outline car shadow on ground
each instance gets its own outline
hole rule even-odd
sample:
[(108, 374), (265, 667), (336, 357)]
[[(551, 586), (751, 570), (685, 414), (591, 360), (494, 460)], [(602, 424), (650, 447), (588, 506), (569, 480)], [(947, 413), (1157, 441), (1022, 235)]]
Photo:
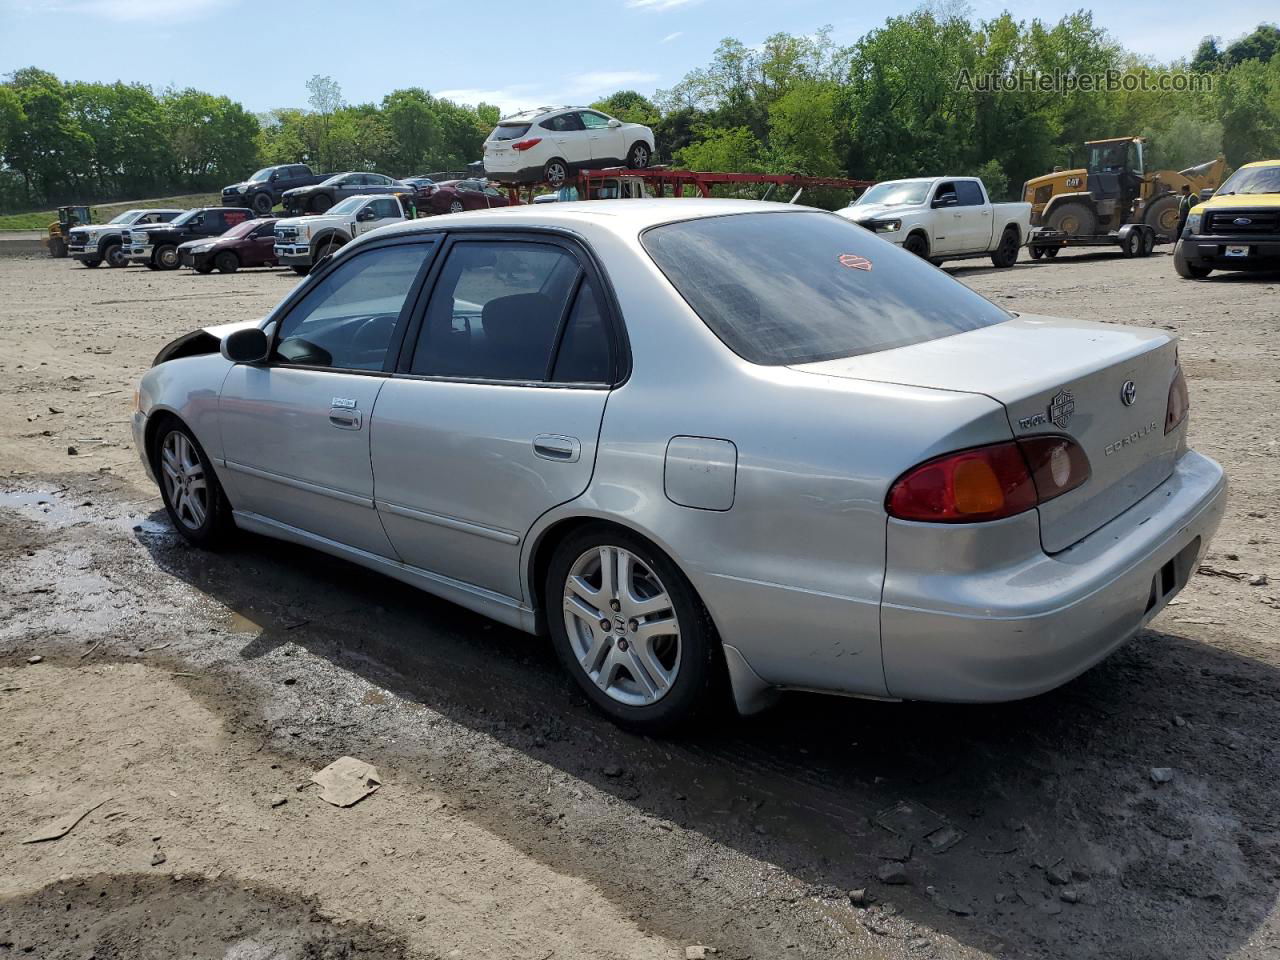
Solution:
[[(339, 560), (303, 548), (244, 535), (220, 555), (191, 550), (174, 537), (142, 537), (159, 565), (262, 628), (240, 653), (251, 660), (290, 643), (583, 781), (652, 816), (680, 824), (803, 880), (820, 896), (861, 888), (892, 904), (900, 916), (977, 948), (1011, 956), (1220, 956), (1264, 935), (1280, 888), (1280, 794), (1274, 788), (1280, 724), (1280, 676), (1273, 666), (1171, 633), (1145, 631), (1103, 664), (1058, 691), (1029, 701), (989, 706), (890, 704), (796, 694), (754, 719), (731, 719), (675, 740), (656, 741), (622, 732), (594, 712), (561, 670), (548, 644)], [(490, 790), (466, 815), (553, 867), (567, 858), (565, 841), (521, 808), (517, 788)], [(627, 850), (561, 864), (624, 902), (635, 889), (617, 880)], [(879, 867), (904, 856), (909, 885), (889, 887), (876, 879)], [(644, 913), (650, 927), (676, 921), (688, 904), (677, 896), (668, 906)], [(900, 836), (875, 823), (878, 816), (900, 804)], [(1172, 780), (1156, 783), (1152, 768), (1170, 768)], [(1177, 628), (1175, 613), (1159, 622)]]

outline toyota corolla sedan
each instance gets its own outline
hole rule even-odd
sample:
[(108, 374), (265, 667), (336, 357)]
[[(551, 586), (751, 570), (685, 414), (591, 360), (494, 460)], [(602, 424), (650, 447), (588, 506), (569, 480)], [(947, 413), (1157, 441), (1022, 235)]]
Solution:
[(1175, 341), (1162, 331), (1008, 313), (918, 258), (829, 212), (754, 202), (681, 199), (609, 201), (478, 211), (392, 225), (363, 236), (320, 265), (268, 317), (199, 330), (165, 347), (140, 383), (133, 433), (177, 531), (196, 545), (212, 545), (234, 527), (302, 544), (387, 574), (530, 633), (548, 633), (566, 668), (598, 708), (628, 727), (661, 732), (715, 707), (728, 692), (742, 714), (762, 709), (782, 689), (899, 700), (1001, 701), (1041, 694), (1090, 668), (1146, 623), (1186, 584), (1220, 522), (1227, 492), (1221, 467), (1186, 446), (1188, 395)]

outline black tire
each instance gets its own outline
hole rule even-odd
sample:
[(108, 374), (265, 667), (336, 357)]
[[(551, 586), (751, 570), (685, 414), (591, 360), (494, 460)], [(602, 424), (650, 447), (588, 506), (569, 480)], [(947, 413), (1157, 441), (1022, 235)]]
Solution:
[(212, 265), (206, 262), (194, 268), (196, 272), (203, 275), (207, 275), (212, 273), (214, 268)]
[[(163, 415), (163, 419), (154, 430), (150, 454), (153, 470), (159, 483), (165, 508), (176, 531), (192, 545), (208, 549), (217, 548), (234, 528), (230, 505), (209, 459), (190, 430), (176, 417)], [(181, 441), (173, 440), (174, 447), (166, 447), (174, 437), (182, 437)], [(188, 472), (181, 471), (188, 463), (195, 466)], [(204, 481), (202, 488), (195, 485), (200, 481)], [(180, 455), (184, 449), (190, 457)]]
[(449, 213), (460, 213), (465, 211), (465, 207), (460, 199), (455, 198), (449, 202)]
[(310, 267), (306, 265), (292, 265), (291, 268), (294, 273), (300, 276), (305, 276), (310, 272)]
[(1157, 237), (1154, 230), (1145, 230), (1143, 233), (1143, 246), (1139, 255), (1144, 258), (1152, 255), (1156, 244)]
[(1057, 206), (1049, 217), (1046, 225), (1051, 229), (1072, 236), (1089, 236), (1096, 233), (1097, 219), (1093, 211), (1082, 203), (1068, 202)]
[(1062, 248), (1060, 247), (1055, 246), (1044, 248), (1044, 255), (1049, 259), (1053, 259), (1057, 257)]
[(554, 187), (560, 187), (567, 181), (569, 173), (568, 164), (562, 159), (557, 157), (548, 160), (543, 169), (543, 178), (546, 183)]
[[(700, 716), (723, 708), (728, 702), (722, 649), (710, 617), (687, 578), (663, 552), (636, 534), (609, 524), (593, 524), (574, 531), (557, 546), (548, 567), (544, 593), (548, 624), (555, 649), (566, 669), (593, 704), (622, 727), (646, 734), (668, 733)], [(636, 583), (647, 577), (670, 601), (670, 606), (655, 612), (654, 619), (665, 622), (674, 615), (679, 639), (659, 634), (646, 656), (640, 655), (641, 645), (635, 638), (637, 618), (627, 619), (627, 607), (600, 601), (602, 620), (618, 625), (602, 637), (600, 626), (591, 627), (586, 637), (576, 631), (586, 628), (587, 620), (575, 621), (575, 639), (571, 639), (564, 599), (567, 583), (575, 565), (592, 562), (592, 552), (611, 547), (627, 552), (639, 563), (632, 568), (638, 578), (621, 597), (637, 597)], [(604, 682), (617, 692), (612, 695), (591, 675), (579, 655), (582, 645), (599, 644), (597, 677), (608, 671), (611, 679)], [(669, 684), (649, 704), (626, 703), (618, 697), (633, 696), (644, 698), (659, 687), (650, 663), (669, 671)], [(650, 677), (642, 683), (631, 671)], [(584, 610), (597, 609), (583, 600)]]
[(121, 243), (117, 242), (110, 242), (102, 249), (103, 259), (109, 267), (117, 269), (127, 267), (129, 263), (128, 259), (123, 250)]
[(61, 236), (54, 236), (49, 239), (48, 245), (49, 257), (57, 259), (68, 257), (68, 248), (66, 243)]
[(274, 201), (270, 195), (266, 193), (258, 193), (253, 197), (251, 205), (253, 210), (261, 216), (264, 216), (270, 213), (274, 205)]
[(1141, 256), (1144, 245), (1142, 230), (1134, 229), (1121, 241), (1121, 249), (1124, 257), (1131, 258)]
[(1176, 239), (1179, 216), (1180, 197), (1171, 194), (1159, 198), (1149, 205), (1144, 214), (1144, 222), (1153, 229), (1158, 236), (1167, 241)]
[(1188, 261), (1184, 252), (1183, 242), (1179, 241), (1175, 249), (1174, 256), (1175, 269), (1179, 276), (1185, 279), (1203, 279), (1208, 277), (1212, 271), (1212, 268)]
[(315, 245), (312, 251), (312, 265), (316, 264), (323, 258), (335, 252), (345, 245), (346, 240), (341, 238), (336, 235), (331, 235), (319, 241)]
[(1010, 227), (1005, 229), (1001, 237), (1000, 243), (995, 253), (991, 257), (993, 265), (998, 268), (1008, 268), (1013, 266), (1017, 261), (1020, 248), (1017, 228)]
[(81, 261), (84, 267), (91, 269), (99, 267), (103, 261), (99, 259), (86, 259)]
[(645, 141), (638, 141), (631, 145), (627, 153), (626, 160), (627, 167), (633, 169), (644, 169), (648, 167), (652, 157), (652, 150)]
[(232, 251), (223, 251), (218, 253), (214, 259), (214, 264), (219, 272), (226, 274), (234, 273), (239, 269), (240, 263), (238, 256)]
[(157, 269), (164, 270), (173, 270), (178, 268), (180, 263), (177, 246), (173, 244), (164, 244), (154, 249), (152, 259)]
[(311, 199), (309, 206), (311, 211), (317, 213), (322, 213), (326, 211), (333, 205), (333, 198), (324, 194), (320, 194)]
[(1043, 247), (1035, 246), (1029, 246), (1029, 254), (1033, 260), (1039, 260), (1045, 255), (1045, 251)]
[(913, 233), (906, 238), (903, 245), (906, 251), (922, 258), (928, 258), (929, 254), (929, 243), (927, 239), (923, 234), (917, 233)]

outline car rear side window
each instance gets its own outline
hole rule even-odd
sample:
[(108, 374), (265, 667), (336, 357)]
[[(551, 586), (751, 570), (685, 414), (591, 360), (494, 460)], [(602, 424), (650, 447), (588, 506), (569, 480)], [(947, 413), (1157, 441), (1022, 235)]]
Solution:
[(544, 381), (547, 377), (563, 318), (581, 272), (576, 259), (557, 245), (506, 241), (457, 242), (449, 253), (428, 305), (410, 369), (412, 374), (489, 380)]
[(984, 203), (982, 191), (975, 181), (957, 181), (956, 186), (956, 191), (959, 206), (980, 206)]
[(1011, 316), (949, 276), (902, 249), (833, 214), (799, 211), (782, 213), (749, 213), (682, 221), (649, 229), (643, 235), (642, 244), (667, 278), (713, 332), (735, 353), (754, 364), (771, 365), (806, 363), (875, 352), (936, 339), (1003, 322)]
[(591, 282), (583, 279), (568, 318), (556, 357), (552, 380), (561, 383), (587, 383), (602, 384), (612, 381), (612, 358), (607, 320)]

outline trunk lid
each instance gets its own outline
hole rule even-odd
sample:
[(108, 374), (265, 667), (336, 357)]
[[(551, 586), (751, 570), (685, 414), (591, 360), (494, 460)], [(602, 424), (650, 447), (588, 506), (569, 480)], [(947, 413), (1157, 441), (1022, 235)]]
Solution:
[[(1091, 467), (1091, 478), (1079, 488), (1039, 506), (1042, 547), (1049, 553), (1060, 552), (1093, 532), (1140, 500), (1171, 475), (1185, 433), (1185, 424), (1166, 435), (1164, 425), (1169, 392), (1177, 364), (1176, 342), (1163, 332), (1089, 322), (1023, 315), (1007, 322), (924, 343), (864, 355), (796, 366), (804, 372), (986, 395), (1005, 406), (1014, 437), (1054, 434), (1070, 436), (1086, 451)], [(1134, 384), (1131, 403), (1125, 395), (1128, 382)]]

